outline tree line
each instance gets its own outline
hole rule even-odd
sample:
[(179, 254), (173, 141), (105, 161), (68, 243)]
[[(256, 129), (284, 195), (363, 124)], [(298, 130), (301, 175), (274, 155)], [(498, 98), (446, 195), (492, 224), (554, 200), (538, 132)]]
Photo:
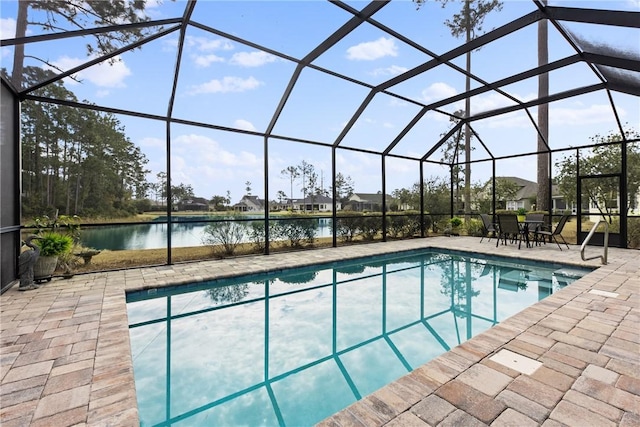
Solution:
[[(145, 167), (148, 161), (140, 149), (127, 137), (123, 126), (112, 114), (37, 101), (25, 100), (22, 104), (21, 125), (22, 151), (23, 215), (28, 217), (58, 212), (70, 215), (97, 216), (125, 216), (136, 212), (135, 199), (144, 199), (148, 186), (145, 178), (148, 171)], [(78, 102), (76, 96), (64, 86), (61, 80), (36, 90), (33, 94), (38, 96), (74, 102)], [(36, 67), (28, 66), (24, 68), (25, 84), (34, 84), (56, 76), (54, 72)]]
[[(317, 196), (332, 197), (333, 191), (333, 186), (329, 186), (328, 189), (324, 187), (324, 180), (322, 176), (319, 178), (314, 165), (304, 160), (298, 165), (292, 165), (287, 167), (281, 171), (281, 177), (288, 180), (290, 184), (290, 191), (288, 199), (292, 202), (294, 198), (294, 186), (296, 182), (300, 182), (300, 189), (303, 199), (309, 198), (313, 204)], [(354, 194), (355, 186), (353, 179), (349, 176), (338, 172), (336, 175), (335, 184), (336, 200), (342, 203), (346, 202), (350, 196)], [(281, 190), (277, 194), (278, 202), (283, 203), (287, 198), (287, 194)]]

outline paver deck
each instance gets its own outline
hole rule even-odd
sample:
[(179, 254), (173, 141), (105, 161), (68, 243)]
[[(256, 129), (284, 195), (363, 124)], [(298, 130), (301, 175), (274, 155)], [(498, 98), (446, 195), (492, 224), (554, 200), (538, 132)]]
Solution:
[[(579, 280), (321, 422), (321, 426), (461, 426), (640, 426), (640, 251), (609, 248), (609, 263)], [(478, 238), (438, 237), (202, 262), (81, 275), (68, 280), (55, 280), (34, 291), (19, 292), (15, 286), (0, 297), (0, 423), (3, 427), (22, 426), (139, 426), (128, 330), (125, 291), (202, 281), (215, 278), (283, 269), (289, 267), (429, 247), (436, 247), (571, 264), (599, 266), (598, 260), (582, 262), (576, 245), (562, 252), (554, 244), (518, 250), (516, 244), (496, 247), (494, 241), (480, 243)], [(533, 373), (522, 373), (491, 358), (502, 349), (542, 363)], [(591, 255), (603, 251), (599, 248), (587, 248)]]

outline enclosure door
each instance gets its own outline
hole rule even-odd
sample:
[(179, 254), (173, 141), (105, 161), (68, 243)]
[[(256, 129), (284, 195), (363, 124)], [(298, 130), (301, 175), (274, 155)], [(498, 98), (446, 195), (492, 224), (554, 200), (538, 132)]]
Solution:
[[(622, 196), (621, 177), (618, 173), (609, 175), (585, 176), (578, 178), (578, 203), (579, 207), (577, 231), (578, 239), (578, 244), (582, 244), (593, 226), (599, 219), (605, 219), (609, 224), (609, 246), (618, 247), (625, 247), (626, 238), (622, 238), (625, 227), (621, 227), (621, 224), (626, 224), (626, 203)], [(602, 246), (604, 241), (604, 224), (601, 223), (588, 244)]]

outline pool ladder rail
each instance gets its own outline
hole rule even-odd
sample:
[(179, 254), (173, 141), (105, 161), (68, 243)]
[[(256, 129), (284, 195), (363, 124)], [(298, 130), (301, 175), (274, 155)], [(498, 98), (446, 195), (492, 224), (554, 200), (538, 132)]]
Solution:
[[(583, 242), (580, 251), (582, 260), (586, 261), (598, 258), (601, 258), (601, 262), (603, 265), (607, 265), (608, 248), (609, 226), (606, 220), (601, 218), (596, 222)], [(603, 255), (599, 255), (587, 258), (585, 258), (585, 249), (600, 223), (604, 223), (605, 227), (604, 234), (604, 251)]]

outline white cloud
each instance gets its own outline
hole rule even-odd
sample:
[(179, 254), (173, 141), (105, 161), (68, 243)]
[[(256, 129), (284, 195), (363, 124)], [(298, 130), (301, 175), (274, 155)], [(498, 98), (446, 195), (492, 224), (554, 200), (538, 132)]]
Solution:
[(254, 51), (252, 52), (239, 52), (234, 54), (230, 60), (230, 63), (246, 67), (256, 67), (264, 65), (264, 64), (273, 62), (277, 59), (274, 55), (261, 51)]
[(187, 163), (191, 164), (195, 167), (205, 166), (220, 167), (218, 166), (236, 167), (244, 169), (254, 169), (262, 165), (261, 160), (253, 153), (247, 151), (231, 152), (223, 149), (217, 141), (206, 136), (194, 134), (179, 135), (174, 141), (172, 145), (177, 156), (187, 160)]
[[(192, 177), (194, 168), (196, 169), (192, 163), (187, 161), (183, 158), (179, 156), (172, 156), (172, 181), (179, 182), (180, 184), (191, 185), (193, 188), (193, 181)], [(196, 192), (199, 196), (202, 193)], [(201, 174), (198, 176), (203, 177), (203, 175)]]
[(96, 92), (96, 96), (99, 98), (102, 98), (107, 97), (110, 93), (110, 91), (106, 90), (99, 90)]
[[(549, 115), (550, 125), (567, 126), (579, 126), (596, 124), (601, 123), (610, 123), (613, 119), (613, 113), (609, 104), (597, 104), (586, 106), (581, 103), (576, 103), (575, 108), (569, 107), (555, 107), (551, 104), (549, 110)], [(480, 122), (481, 125), (485, 123), (488, 128), (522, 128), (531, 127), (532, 123), (526, 114), (514, 112), (487, 119)], [(618, 113), (622, 119), (628, 114), (624, 109), (618, 107)]]
[(384, 68), (378, 68), (369, 73), (375, 76), (390, 76), (402, 74), (408, 70), (408, 68), (395, 65), (392, 65), (392, 66)]
[(377, 40), (369, 42), (364, 42), (348, 48), (347, 51), (347, 59), (354, 60), (373, 60), (388, 56), (398, 56), (397, 49), (394, 39), (382, 37)]
[(234, 127), (238, 128), (239, 129), (250, 131), (256, 131), (256, 129), (254, 125), (250, 122), (246, 120), (242, 119), (238, 119), (234, 121)]
[[(73, 76), (83, 81), (88, 81), (99, 87), (125, 87), (124, 80), (127, 76), (132, 75), (131, 71), (120, 57), (117, 56), (113, 58), (117, 61), (110, 65), (108, 61), (104, 61), (81, 71)], [(51, 63), (62, 70), (68, 70), (87, 62), (88, 58), (72, 58), (64, 55)], [(74, 81), (70, 79), (64, 79), (67, 84), (74, 84)]]
[(233, 76), (225, 76), (222, 80), (214, 79), (208, 82), (198, 85), (193, 86), (189, 92), (190, 94), (213, 93), (243, 92), (249, 90), (255, 89), (263, 84), (252, 76), (246, 79)]
[(405, 101), (401, 100), (397, 98), (391, 98), (388, 105), (391, 107), (403, 107), (408, 106), (408, 103)]
[[(471, 113), (472, 115), (505, 107), (516, 105), (516, 102), (507, 97), (495, 92), (491, 92), (479, 95), (471, 97)], [(437, 82), (422, 91), (422, 97), (424, 101), (428, 103), (440, 101), (457, 95), (456, 89), (443, 82)], [(457, 111), (464, 111), (465, 107), (464, 99), (456, 102), (445, 105), (441, 109), (448, 112), (453, 113)], [(520, 97), (516, 94), (512, 94), (517, 99), (523, 100), (527, 98)]]
[(7, 39), (14, 38), (16, 34), (16, 23), (15, 19), (11, 18), (2, 18), (0, 21), (0, 38)]
[[(225, 62), (224, 58), (210, 52), (234, 50), (233, 44), (229, 41), (221, 38), (213, 39), (205, 37), (186, 36), (185, 41), (185, 51), (191, 52), (190, 57), (197, 67), (207, 67), (216, 62)], [(176, 50), (178, 42), (177, 38), (163, 39), (163, 51), (167, 51), (172, 52)]]
[(498, 116), (479, 121), (477, 127), (480, 129), (485, 126), (492, 129), (501, 128), (530, 128), (533, 126), (531, 120), (524, 114), (516, 112), (511, 112), (513, 113), (502, 114)]
[(215, 62), (223, 62), (226, 60), (221, 57), (214, 54), (207, 55), (193, 55), (192, 58), (195, 63), (199, 67), (205, 68)]
[(187, 36), (185, 40), (185, 45), (190, 48), (194, 48), (199, 51), (209, 52), (210, 51), (227, 50), (231, 50), (234, 48), (233, 44), (229, 41), (221, 38), (217, 39), (213, 39), (202, 37)]
[(362, 126), (363, 124), (370, 125), (369, 128), (376, 127), (392, 128), (396, 127), (390, 122), (380, 122), (377, 120), (370, 118), (366, 117), (361, 119), (356, 122), (354, 127)]
[(456, 89), (449, 85), (443, 82), (437, 82), (432, 84), (421, 92), (424, 101), (428, 102), (432, 102), (440, 100), (456, 95), (457, 93)]
[(488, 111), (508, 106), (516, 105), (516, 103), (510, 99), (500, 94), (495, 92), (488, 93), (490, 94), (476, 96), (471, 99), (471, 109), (473, 115), (480, 112)]
[[(16, 21), (11, 18), (2, 18), (0, 21), (0, 38), (5, 39), (14, 38), (16, 31)], [(0, 57), (7, 57), (13, 54), (13, 48), (9, 47), (2, 47), (0, 50)]]
[[(584, 125), (598, 123), (608, 123), (612, 122), (614, 116), (610, 105), (606, 104), (594, 104), (584, 108), (574, 108), (558, 107), (554, 108), (552, 103), (549, 109), (549, 118), (551, 124), (574, 125)], [(623, 108), (618, 108), (618, 112), (621, 118), (626, 116), (626, 112)]]
[(176, 50), (178, 43), (178, 39), (176, 38), (164, 38), (161, 40), (162, 44), (162, 50), (166, 52), (173, 52)]
[(530, 92), (530, 93), (520, 96), (520, 95), (513, 93), (510, 94), (513, 95), (513, 96), (523, 102), (526, 102), (534, 100), (538, 98), (538, 96), (536, 93)]

